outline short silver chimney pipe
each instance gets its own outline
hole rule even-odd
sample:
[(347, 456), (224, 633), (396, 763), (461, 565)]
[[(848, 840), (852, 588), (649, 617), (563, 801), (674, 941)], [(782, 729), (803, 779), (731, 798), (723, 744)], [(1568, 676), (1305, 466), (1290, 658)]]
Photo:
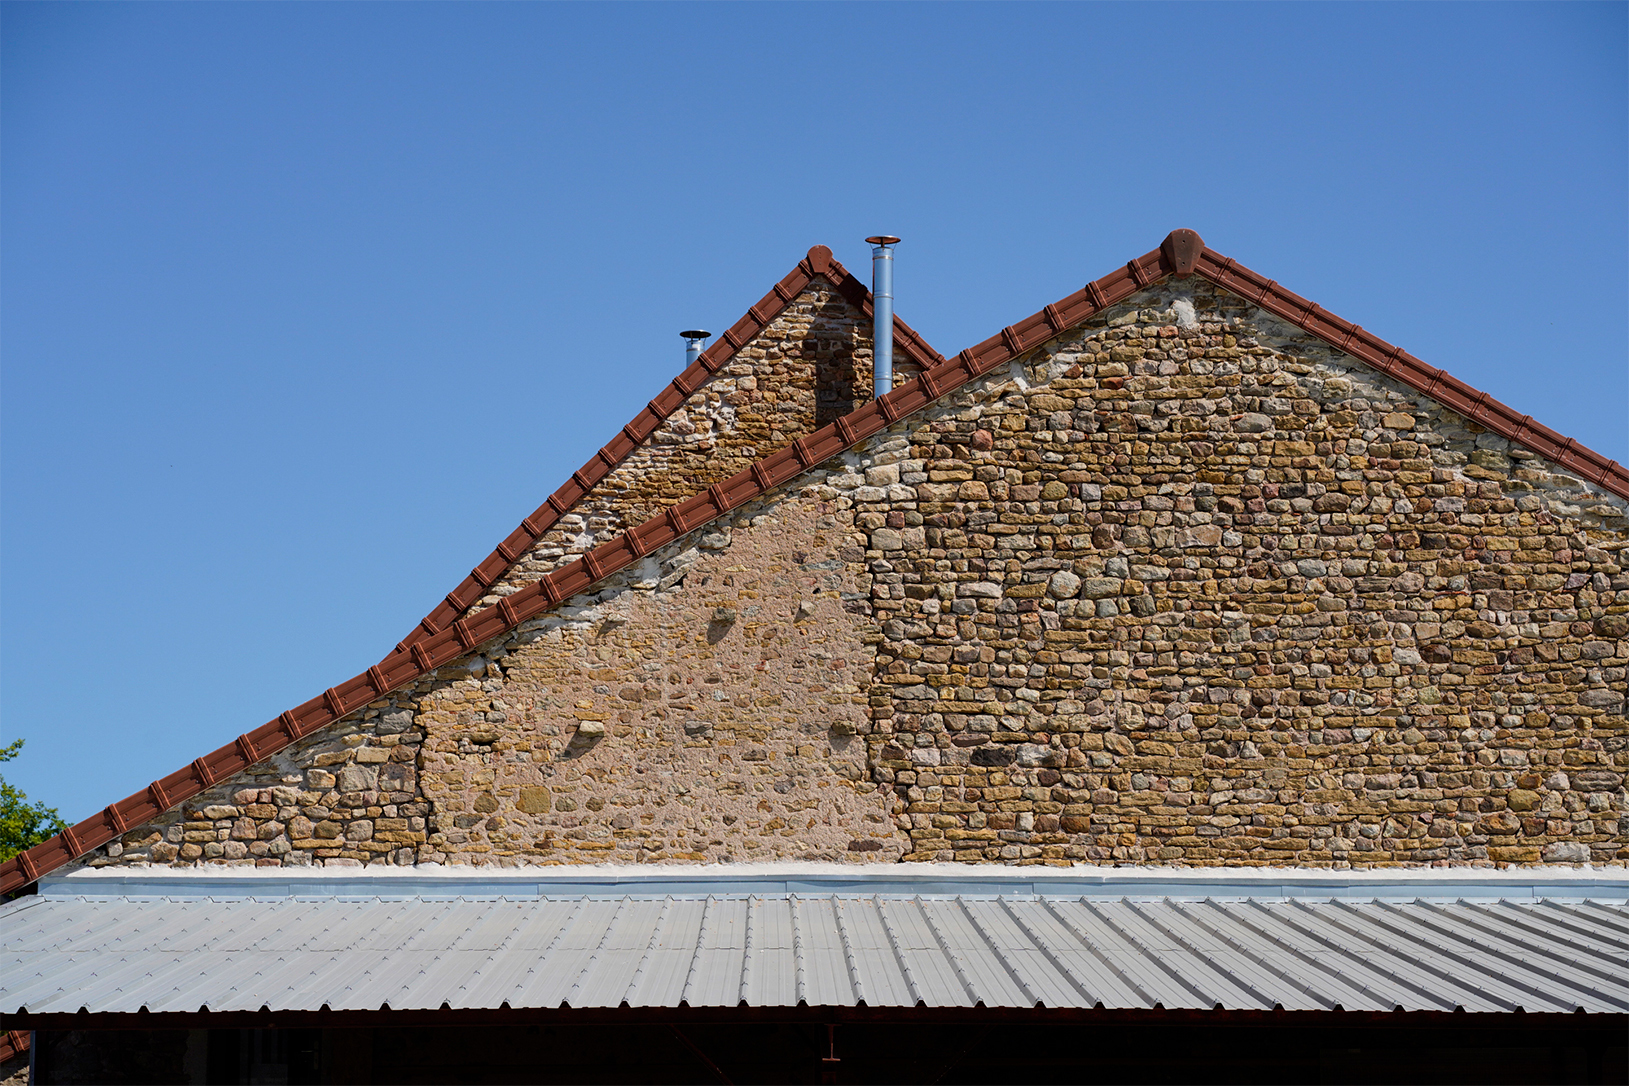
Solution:
[(681, 337), (686, 340), (686, 364), (687, 368), (698, 360), (703, 350), (703, 344), (713, 334), (704, 330), (687, 330), (680, 333)]
[(880, 235), (864, 239), (873, 247), (874, 362), (874, 395), (879, 398), (893, 389), (893, 253), (891, 247), (902, 239), (894, 236)]

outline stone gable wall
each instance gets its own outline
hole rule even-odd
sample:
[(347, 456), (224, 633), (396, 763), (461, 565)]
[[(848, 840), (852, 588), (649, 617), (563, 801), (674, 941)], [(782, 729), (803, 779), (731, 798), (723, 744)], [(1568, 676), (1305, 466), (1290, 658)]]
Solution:
[(893, 796), (869, 779), (863, 741), (853, 738), (866, 720), (871, 653), (844, 601), (860, 599), (858, 565), (841, 557), (853, 542), (828, 501), (794, 497), (762, 502), (666, 551), (541, 621), (530, 623), (466, 679), (439, 685), (419, 700), (418, 722), (425, 730), (421, 782), (435, 813), (424, 859), (455, 862), (662, 861), (897, 859), (907, 846), (891, 820)]
[(731, 861), (788, 859), (895, 861), (910, 845), (897, 823), (902, 802), (872, 775), (862, 734), (871, 730), (867, 695), (873, 668), (863, 542), (837, 491), (819, 484), (774, 494), (696, 532), (551, 612), (217, 786), (92, 856), (90, 863), (287, 865)]
[(783, 858), (1337, 866), (1629, 862), (1627, 676), (1629, 668), (1629, 506), (1227, 294), (1196, 280), (1163, 284), (919, 413), (866, 444), (512, 633), (130, 834), (91, 863), (684, 862)]
[(111, 863), (222, 864), (270, 866), (323, 864), (349, 866), (371, 863), (412, 864), (427, 837), (430, 808), (420, 793), (418, 763), (424, 732), (414, 721), (418, 689), (403, 690), (293, 745), (92, 853), (87, 862), (94, 867)]
[[(823, 279), (815, 278), (784, 311), (748, 343), (653, 434), (647, 443), (614, 469), (499, 580), (473, 610), (494, 605), (500, 597), (533, 582), (583, 552), (651, 518), (688, 497), (749, 467), (753, 462), (855, 409), (872, 398), (872, 321)], [(914, 376), (920, 368), (902, 358), (896, 364), (900, 380)]]
[(913, 419), (899, 480), (915, 487), (914, 503), (886, 492), (856, 505), (858, 526), (868, 531), (874, 619), (881, 629), (871, 748), (875, 773), (907, 799), (914, 859), (1332, 865), (1629, 860), (1623, 781), (1629, 761), (1623, 697), (1629, 650), (1629, 578), (1621, 564), (1625, 505), (1236, 299), (1197, 280), (1161, 287), (1030, 354), (1000, 384), (965, 389)]

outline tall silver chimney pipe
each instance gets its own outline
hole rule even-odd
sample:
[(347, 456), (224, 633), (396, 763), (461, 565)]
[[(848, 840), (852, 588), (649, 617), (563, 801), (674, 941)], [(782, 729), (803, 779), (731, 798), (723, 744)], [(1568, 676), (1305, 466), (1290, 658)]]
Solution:
[(681, 337), (686, 340), (686, 368), (697, 361), (703, 350), (703, 344), (713, 334), (704, 330), (687, 330), (680, 333)]
[(896, 236), (880, 235), (864, 239), (873, 247), (874, 358), (874, 395), (879, 398), (893, 389), (893, 257), (892, 246), (902, 240)]

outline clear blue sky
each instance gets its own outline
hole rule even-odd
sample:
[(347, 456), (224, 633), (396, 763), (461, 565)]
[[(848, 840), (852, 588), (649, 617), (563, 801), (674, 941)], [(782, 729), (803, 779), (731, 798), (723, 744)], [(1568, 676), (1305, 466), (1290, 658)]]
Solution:
[(680, 328), (725, 328), (817, 242), (865, 275), (867, 233), (898, 233), (897, 311), (949, 355), (1155, 246), (1172, 227), (1195, 227), (1211, 245), (1611, 457), (1629, 463), (1626, 10), (1625, 4), (1112, 5), (6, 4), (3, 8), (0, 521), (0, 730), (29, 743), (6, 777), (78, 820), (375, 662), (512, 527), (681, 368)]

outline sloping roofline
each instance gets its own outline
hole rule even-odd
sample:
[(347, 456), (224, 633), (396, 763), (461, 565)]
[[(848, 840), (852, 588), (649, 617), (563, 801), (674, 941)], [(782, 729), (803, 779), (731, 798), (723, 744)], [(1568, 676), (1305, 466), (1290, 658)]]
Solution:
[[(798, 264), (690, 365), (516, 528), (394, 648), (386, 659), (411, 650), (411, 646), (443, 631), (465, 615), (552, 527), (625, 459), (644, 444), (654, 431), (734, 357), (743, 346), (781, 315), (815, 278), (826, 278), (847, 301), (868, 317), (875, 315), (871, 291), (835, 258), (828, 246), (814, 246)], [(925, 370), (945, 360), (921, 336), (896, 316), (894, 320), (895, 349)]]
[(19, 889), (325, 726), (451, 662), (696, 529), (786, 483), (942, 397), (1168, 276), (1200, 275), (1482, 425), (1621, 497), (1629, 498), (1629, 470), (1583, 446), (1209, 248), (1193, 230), (1178, 229), (1157, 248), (959, 354), (925, 369), (917, 378), (757, 461), (749, 468), (608, 541), (473, 616), (457, 618), (447, 627), (421, 638), (367, 670), (0, 865), (0, 893)]

